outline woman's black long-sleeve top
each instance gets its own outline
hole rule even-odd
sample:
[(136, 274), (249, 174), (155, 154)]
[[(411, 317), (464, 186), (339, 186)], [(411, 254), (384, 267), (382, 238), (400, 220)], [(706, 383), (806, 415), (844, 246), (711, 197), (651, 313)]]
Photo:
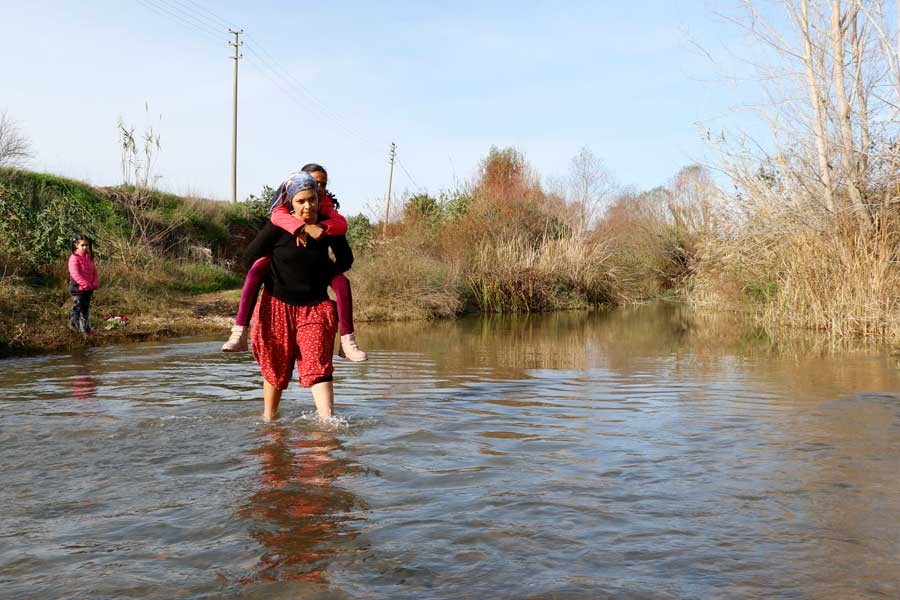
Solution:
[[(269, 271), (264, 281), (265, 289), (276, 298), (290, 305), (312, 305), (327, 299), (327, 288), (334, 275), (347, 271), (353, 263), (353, 255), (345, 236), (324, 236), (317, 240), (308, 237), (306, 246), (298, 245), (293, 235), (268, 222), (249, 245), (245, 253), (243, 263), (247, 271), (260, 257), (271, 256)], [(332, 261), (328, 252), (329, 247), (336, 258)]]

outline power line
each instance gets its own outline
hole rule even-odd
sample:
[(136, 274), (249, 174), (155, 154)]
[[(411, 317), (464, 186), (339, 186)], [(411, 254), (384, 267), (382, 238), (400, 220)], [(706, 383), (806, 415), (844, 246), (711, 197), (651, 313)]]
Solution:
[[(218, 41), (220, 33), (206, 24), (204, 19), (198, 11), (177, 0), (136, 0), (141, 4), (156, 13), (173, 19), (183, 25), (196, 31), (204, 36)], [(263, 68), (261, 72), (281, 90), (287, 94), (294, 102), (309, 108), (308, 103), (304, 102), (293, 93), (290, 88), (286, 88), (281, 82), (289, 82), (293, 79), (274, 68), (252, 47), (245, 45), (244, 47), (252, 54), (259, 57), (259, 63)], [(220, 23), (227, 24), (225, 20), (194, 2), (190, 3), (207, 13)], [(274, 74), (274, 78), (269, 76), (265, 69)], [(324, 117), (324, 112), (319, 114)]]
[[(346, 120), (330, 109), (309, 90), (297, 82), (295, 77), (285, 68), (257, 41), (255, 36), (247, 35), (254, 43), (245, 45), (246, 49), (257, 58), (264, 68), (268, 68), (274, 75), (307, 99), (314, 107), (319, 117), (332, 121), (345, 133), (365, 144), (376, 146), (347, 124)], [(205, 33), (215, 36), (219, 33), (207, 23), (208, 19), (203, 13), (230, 29), (228, 22), (193, 0), (138, 0), (145, 2), (154, 2), (159, 8), (183, 23)], [(296, 96), (290, 95), (296, 100)]]
[(200, 16), (189, 7), (187, 7), (179, 0), (154, 0), (157, 2), (166, 6), (182, 15), (187, 19), (201, 28), (214, 34), (218, 34), (219, 30), (208, 23), (208, 20)]
[(398, 157), (396, 160), (401, 169), (405, 174), (410, 181), (418, 190), (422, 192), (427, 192), (424, 188), (418, 184), (406, 168)]
[[(361, 142), (374, 148), (376, 144), (348, 125), (345, 119), (332, 110), (303, 85), (297, 82), (295, 77), (258, 43), (254, 43), (259, 52), (254, 52), (259, 61), (277, 77), (286, 81), (288, 86), (294, 89), (308, 99), (320, 116), (335, 123), (345, 133)], [(253, 51), (248, 44), (248, 50)], [(254, 36), (247, 36), (254, 39)], [(265, 54), (265, 57), (260, 52)]]
[(196, 2), (193, 0), (184, 0), (189, 4), (194, 6), (201, 11), (207, 14), (217, 21), (221, 25), (227, 29), (235, 29), (234, 24), (226, 21), (220, 17), (198, 2)]
[[(292, 82), (294, 78), (290, 77), (290, 73), (286, 68), (282, 66), (276, 58), (263, 47), (261, 43), (255, 45), (257, 45), (260, 51), (266, 56), (264, 57), (260, 55), (260, 60), (270, 65), (276, 73), (280, 71), (280, 75), (288, 77)], [(324, 109), (328, 108), (320, 101), (306, 88), (302, 84), (296, 83), (298, 88), (315, 103)], [(250, 36), (255, 40), (256, 36)]]
[(255, 57), (257, 65), (265, 75), (271, 74), (270, 80), (273, 79), (278, 82), (278, 87), (287, 92), (290, 98), (308, 110), (314, 113), (317, 118), (327, 121), (331, 121), (352, 138), (362, 139), (357, 133), (329, 114), (324, 106), (300, 86), (292, 83), (293, 78), (287, 72), (281, 72), (263, 57), (254, 46), (248, 44), (246, 47), (249, 53)]
[(221, 43), (220, 33), (200, 26), (190, 21), (180, 14), (171, 10), (168, 6), (160, 4), (153, 0), (137, 0), (137, 2), (156, 13), (172, 18), (184, 26), (196, 30), (204, 36)]
[[(254, 63), (251, 59), (250, 64), (254, 64), (259, 68), (258, 72), (282, 92), (291, 101), (295, 108), (301, 114), (308, 117), (311, 113), (313, 117), (325, 120), (324, 116), (316, 109), (303, 99), (297, 96), (296, 90), (284, 84), (284, 78), (263, 63)], [(251, 46), (246, 45), (244, 46), (251, 55), (259, 56)]]
[[(252, 44), (244, 44), (247, 51), (254, 56), (263, 70), (267, 69), (281, 83), (276, 86), (287, 94), (291, 99), (316, 113), (317, 117), (332, 122), (345, 133), (366, 145), (376, 147), (373, 143), (347, 124), (346, 120), (330, 109), (309, 90), (297, 82), (295, 77), (285, 68), (257, 41), (255, 36), (248, 36), (254, 40)], [(193, 0), (137, 0), (143, 5), (174, 18), (182, 24), (194, 29), (208, 37), (215, 39), (221, 33), (207, 24), (208, 19), (202, 13), (227, 26), (227, 21)], [(296, 93), (286, 92), (285, 86), (291, 89)], [(301, 100), (297, 94), (308, 100)]]
[[(241, 44), (256, 59), (249, 62), (257, 65), (259, 72), (287, 96), (302, 112), (313, 112), (315, 117), (331, 122), (345, 134), (359, 142), (374, 149), (377, 145), (349, 125), (346, 119), (330, 108), (297, 80), (254, 36), (244, 34), (254, 42)], [(212, 40), (221, 43), (221, 36), (224, 32), (210, 25), (210, 20), (230, 31), (234, 28), (231, 23), (195, 0), (136, 0), (142, 5), (158, 14), (172, 18), (184, 26), (192, 29)], [(421, 191), (425, 191), (398, 158), (398, 164), (411, 183)]]
[(173, 19), (181, 25), (187, 28), (193, 29), (206, 37), (211, 36), (208, 32), (199, 28), (179, 15), (170, 11), (166, 8), (153, 3), (152, 0), (137, 0), (138, 3), (153, 12), (167, 18)]

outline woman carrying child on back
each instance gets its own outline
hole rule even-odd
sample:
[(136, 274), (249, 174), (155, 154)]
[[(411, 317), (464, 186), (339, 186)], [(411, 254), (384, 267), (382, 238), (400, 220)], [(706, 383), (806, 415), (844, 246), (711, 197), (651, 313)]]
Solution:
[[(323, 236), (344, 236), (347, 231), (347, 220), (336, 211), (337, 201), (327, 189), (328, 174), (320, 164), (310, 163), (302, 166), (301, 171), (310, 174), (316, 183), (319, 200), (318, 222), (314, 224), (299, 224), (280, 200), (284, 192), (284, 183), (276, 190), (271, 208), (271, 223), (289, 233), (296, 235), (304, 232), (310, 237), (317, 240)], [(249, 269), (243, 285), (238, 310), (229, 340), (222, 345), (222, 352), (246, 351), (249, 324), (263, 279), (269, 268), (269, 256), (262, 256)], [(335, 271), (328, 284), (334, 290), (340, 326), (342, 354), (350, 360), (357, 362), (367, 360), (367, 354), (359, 348), (354, 334), (352, 299), (350, 282), (342, 272)]]
[[(248, 248), (243, 262), (247, 268), (264, 256), (269, 257), (268, 271), (264, 279), (264, 288), (255, 310), (252, 349), (264, 379), (264, 418), (268, 421), (276, 417), (283, 390), (288, 387), (296, 361), (301, 386), (310, 388), (319, 416), (325, 419), (333, 414), (332, 350), (337, 323), (336, 304), (328, 298), (327, 287), (336, 272), (341, 273), (349, 269), (354, 259), (345, 236), (313, 236), (308, 229), (317, 223), (319, 196), (315, 180), (308, 173), (298, 172), (290, 176), (280, 188), (276, 201), (289, 210), (296, 222), (307, 226), (293, 233), (269, 222), (260, 231)], [(329, 255), (329, 249), (335, 256), (334, 262)]]
[(68, 270), (70, 278), (70, 291), (73, 302), (73, 307), (68, 326), (70, 330), (87, 334), (93, 334), (89, 316), (91, 299), (94, 291), (98, 288), (98, 275), (93, 257), (92, 240), (86, 236), (80, 235), (71, 239), (71, 254), (68, 261)]

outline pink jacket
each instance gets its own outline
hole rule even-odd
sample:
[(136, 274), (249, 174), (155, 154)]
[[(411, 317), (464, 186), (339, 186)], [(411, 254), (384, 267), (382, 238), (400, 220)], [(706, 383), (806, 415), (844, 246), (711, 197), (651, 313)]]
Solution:
[[(346, 234), (348, 225), (346, 219), (335, 209), (331, 197), (326, 193), (320, 202), (318, 225), (322, 226), (326, 235), (337, 236)], [(270, 219), (273, 224), (290, 233), (294, 234), (301, 225), (291, 214), (288, 208), (279, 203), (273, 210)]]
[(72, 284), (70, 287), (73, 293), (96, 290), (99, 286), (98, 274), (96, 268), (93, 257), (88, 254), (81, 254), (76, 252), (70, 256), (68, 263), (68, 269)]

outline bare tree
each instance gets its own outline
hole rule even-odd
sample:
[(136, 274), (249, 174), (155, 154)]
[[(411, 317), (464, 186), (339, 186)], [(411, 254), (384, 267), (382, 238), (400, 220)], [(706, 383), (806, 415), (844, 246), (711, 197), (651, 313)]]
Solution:
[[(870, 194), (884, 204), (900, 201), (900, 145), (897, 125), (900, 121), (900, 30), (897, 26), (897, 16), (900, 12), (900, 0), (895, 3), (893, 14), (885, 6), (885, 0), (851, 0), (852, 6), (857, 9), (861, 25), (859, 34), (860, 42), (854, 45), (854, 55), (864, 54), (869, 63), (874, 63), (879, 71), (867, 81), (868, 103), (859, 107), (862, 152), (860, 168), (865, 182), (872, 182)], [(866, 52), (866, 44), (873, 47)], [(855, 59), (856, 65), (864, 61)], [(863, 33), (867, 30), (872, 31), (867, 35)], [(866, 65), (871, 72), (872, 65)]]
[(0, 166), (21, 166), (31, 157), (30, 144), (20, 130), (17, 123), (7, 115), (6, 110), (0, 114)]
[(586, 145), (571, 159), (568, 180), (568, 190), (567, 199), (576, 211), (574, 230), (582, 232), (590, 229), (615, 192), (617, 188), (613, 174), (606, 167), (602, 160), (596, 157)]
[(734, 179), (739, 191), (739, 199), (772, 210), (789, 210), (816, 228), (828, 228), (842, 213), (851, 217), (863, 228), (868, 228), (885, 202), (900, 202), (900, 41), (896, 34), (896, 14), (885, 15), (884, 0), (779, 0), (785, 19), (779, 20), (775, 12), (758, 10), (764, 0), (741, 0), (746, 14), (733, 22), (743, 26), (760, 47), (753, 62), (768, 100), (755, 108), (771, 128), (772, 144), (764, 144), (747, 136), (722, 143), (725, 171)]
[(123, 185), (111, 191), (112, 196), (123, 205), (128, 212), (131, 229), (127, 246), (120, 249), (119, 254), (122, 259), (128, 261), (135, 256), (134, 250), (147, 247), (165, 250), (170, 234), (189, 220), (191, 209), (183, 205), (182, 210), (161, 220), (155, 212), (160, 194), (156, 187), (159, 177), (154, 171), (161, 145), (159, 134), (149, 125), (142, 134), (136, 134), (134, 126), (128, 125), (120, 118), (117, 124), (120, 144)]
[(145, 243), (150, 241), (150, 228), (151, 222), (147, 217), (153, 200), (155, 179), (152, 173), (156, 157), (160, 147), (160, 138), (150, 126), (140, 138), (136, 137), (134, 127), (126, 125), (121, 117), (117, 123), (121, 145), (121, 164), (124, 188), (121, 199), (130, 213), (132, 225), (131, 241)]
[(772, 140), (768, 141), (738, 130), (704, 131), (707, 138), (716, 145), (721, 153), (721, 169), (732, 181), (735, 191), (729, 203), (736, 217), (760, 210), (769, 211), (786, 210), (803, 215), (811, 222), (822, 223), (830, 221), (836, 211), (831, 138), (829, 134), (830, 106), (820, 84), (826, 71), (826, 49), (820, 27), (812, 25), (820, 21), (817, 9), (810, 12), (807, 0), (783, 0), (783, 20), (774, 19), (771, 12), (758, 10), (763, 0), (742, 0), (743, 13), (730, 19), (755, 43), (752, 57), (744, 61), (755, 70), (763, 100), (735, 108), (753, 111), (769, 128)]
[(841, 159), (843, 164), (846, 181), (845, 186), (849, 197), (851, 208), (862, 226), (869, 226), (871, 217), (863, 203), (863, 194), (858, 165), (859, 154), (856, 144), (851, 117), (851, 99), (848, 95), (846, 83), (845, 50), (848, 29), (845, 25), (848, 19), (855, 18), (856, 8), (854, 7), (846, 14), (842, 12), (841, 0), (831, 0), (830, 33), (833, 56), (833, 72), (835, 87), (834, 96), (837, 107), (838, 125), (837, 129)]
[[(813, 113), (814, 136), (819, 169), (819, 176), (822, 186), (822, 193), (825, 205), (829, 212), (834, 212), (833, 189), (831, 167), (829, 156), (828, 139), (826, 129), (826, 108), (820, 90), (821, 73), (817, 73), (816, 67), (820, 65), (824, 71), (824, 50), (821, 45), (814, 44), (813, 36), (810, 30), (808, 0), (801, 0), (798, 25), (803, 43), (804, 70), (806, 78), (809, 97)], [(798, 16), (795, 10), (795, 19)]]
[(871, 150), (871, 138), (869, 128), (869, 88), (865, 82), (864, 64), (866, 60), (864, 50), (868, 36), (868, 21), (864, 21), (860, 28), (859, 21), (861, 6), (855, 5), (850, 18), (850, 32), (853, 66), (853, 78), (858, 109), (858, 119), (860, 131), (859, 154), (858, 168), (860, 181), (868, 181), (869, 154)]
[(693, 164), (682, 168), (675, 176), (668, 186), (669, 194), (668, 206), (671, 217), (681, 226), (692, 233), (712, 231), (714, 224), (714, 215), (715, 201), (719, 193), (718, 189), (709, 172), (703, 165)]

